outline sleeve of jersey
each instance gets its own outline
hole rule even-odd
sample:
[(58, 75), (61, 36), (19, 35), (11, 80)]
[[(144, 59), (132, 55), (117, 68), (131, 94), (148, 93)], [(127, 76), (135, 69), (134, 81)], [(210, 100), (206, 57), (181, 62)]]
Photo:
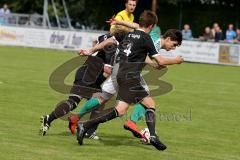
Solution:
[(108, 67), (113, 68), (114, 58), (114, 54), (112, 53), (106, 53), (105, 56), (105, 62), (104, 66)]
[(157, 51), (157, 50), (151, 37), (149, 36), (148, 35), (145, 41), (145, 44), (147, 48), (147, 52), (148, 52), (150, 57), (155, 57), (159, 55), (160, 55)]
[[(105, 55), (105, 62), (104, 66), (108, 67), (113, 68), (114, 58), (114, 54), (108, 53), (106, 54)], [(113, 38), (116, 43), (117, 46), (119, 43), (116, 37), (114, 36), (110, 36), (109, 34), (108, 38)]]

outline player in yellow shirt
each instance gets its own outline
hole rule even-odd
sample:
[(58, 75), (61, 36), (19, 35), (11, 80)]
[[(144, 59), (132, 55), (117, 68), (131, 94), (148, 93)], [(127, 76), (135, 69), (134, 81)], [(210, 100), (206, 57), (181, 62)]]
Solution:
[[(133, 22), (134, 21), (134, 17), (133, 13), (136, 7), (137, 3), (138, 0), (126, 0), (125, 7), (126, 7), (125, 10), (119, 12), (115, 17), (116, 20), (121, 21)], [(131, 31), (132, 29), (127, 27), (115, 25), (112, 25), (110, 29), (110, 32), (112, 32), (116, 29), (119, 29), (127, 31)]]

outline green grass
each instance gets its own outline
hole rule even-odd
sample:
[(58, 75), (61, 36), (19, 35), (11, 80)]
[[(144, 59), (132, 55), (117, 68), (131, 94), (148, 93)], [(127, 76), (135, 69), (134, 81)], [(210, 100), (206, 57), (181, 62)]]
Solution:
[[(122, 129), (123, 119), (117, 119), (105, 124), (101, 125), (98, 131), (98, 135), (102, 137), (102, 141), (85, 140), (85, 145), (79, 146), (74, 138), (67, 129), (67, 122), (60, 120), (55, 122), (52, 126), (47, 136), (43, 137), (37, 134), (40, 126), (39, 119), (41, 115), (49, 113), (60, 100), (64, 100), (66, 96), (56, 92), (51, 89), (48, 84), (48, 79), (53, 70), (76, 55), (69, 52), (65, 52), (50, 50), (0, 46), (0, 107), (1, 111), (0, 122), (1, 127), (0, 132), (0, 160), (64, 160), (68, 159), (75, 160), (121, 160), (126, 159), (131, 160), (158, 160), (156, 159), (172, 160), (240, 160), (240, 123), (239, 112), (240, 108), (239, 104), (240, 90), (240, 67), (236, 67), (215, 65), (188, 63), (169, 67), (169, 71), (162, 79), (174, 85), (174, 90), (166, 95), (155, 98), (158, 110), (166, 114), (157, 121), (157, 132), (161, 135), (161, 139), (168, 145), (168, 149), (163, 152), (156, 151), (152, 146), (141, 144), (138, 139), (133, 138), (131, 134)], [(68, 77), (67, 82), (71, 83), (74, 72)], [(144, 122), (140, 121), (139, 126), (145, 126)], [(183, 116), (177, 117), (173, 121), (173, 115)], [(191, 120), (189, 117), (189, 110), (191, 110)]]

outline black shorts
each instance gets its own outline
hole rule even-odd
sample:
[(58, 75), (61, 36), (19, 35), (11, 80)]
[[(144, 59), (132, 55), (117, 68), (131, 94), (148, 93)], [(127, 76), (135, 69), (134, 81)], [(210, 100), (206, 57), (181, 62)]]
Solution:
[(126, 80), (126, 78), (117, 78), (118, 85), (119, 89), (118, 91), (117, 100), (119, 100), (125, 102), (129, 104), (134, 104), (138, 103), (144, 99), (145, 97), (149, 96), (149, 92), (141, 85), (141, 79), (139, 78), (134, 79)]
[(83, 66), (78, 69), (76, 73), (74, 82), (73, 86), (71, 90), (71, 94), (76, 94), (84, 98), (91, 98), (93, 93), (100, 92), (101, 92), (101, 85), (105, 80), (106, 79), (103, 75), (103, 70), (104, 64), (101, 60), (101, 59), (94, 57), (90, 57)]

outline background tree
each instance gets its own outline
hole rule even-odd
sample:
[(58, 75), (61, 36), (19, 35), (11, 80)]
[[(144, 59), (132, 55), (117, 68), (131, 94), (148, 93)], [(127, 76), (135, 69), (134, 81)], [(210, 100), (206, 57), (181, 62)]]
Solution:
[[(202, 34), (203, 30), (205, 26), (212, 26), (213, 22), (217, 22), (221, 25), (222, 29), (226, 29), (228, 24), (231, 23), (235, 24), (235, 26), (239, 26), (240, 9), (239, 8), (240, 4), (239, 0), (155, 0), (157, 3), (156, 9), (157, 8), (156, 12), (159, 18), (159, 24), (162, 30), (164, 31), (169, 28), (181, 28), (185, 23), (189, 23), (193, 31), (193, 35), (196, 37)], [(85, 25), (90, 26), (94, 25), (96, 28), (108, 30), (109, 28), (108, 24), (104, 21), (121, 10), (125, 8), (124, 4), (124, 0), (67, 0), (67, 5), (71, 19)], [(4, 2), (8, 3), (12, 12), (21, 13), (35, 13), (43, 14), (43, 0), (9, 0), (5, 1), (0, 1), (1, 6)], [(146, 9), (152, 10), (152, 0), (140, 0), (134, 13), (135, 17), (135, 21), (137, 21), (141, 12)], [(61, 0), (55, 0), (56, 4), (58, 7), (58, 13), (60, 16), (64, 14), (63, 8), (61, 4)], [(49, 14), (53, 13), (50, 5), (49, 10)]]

